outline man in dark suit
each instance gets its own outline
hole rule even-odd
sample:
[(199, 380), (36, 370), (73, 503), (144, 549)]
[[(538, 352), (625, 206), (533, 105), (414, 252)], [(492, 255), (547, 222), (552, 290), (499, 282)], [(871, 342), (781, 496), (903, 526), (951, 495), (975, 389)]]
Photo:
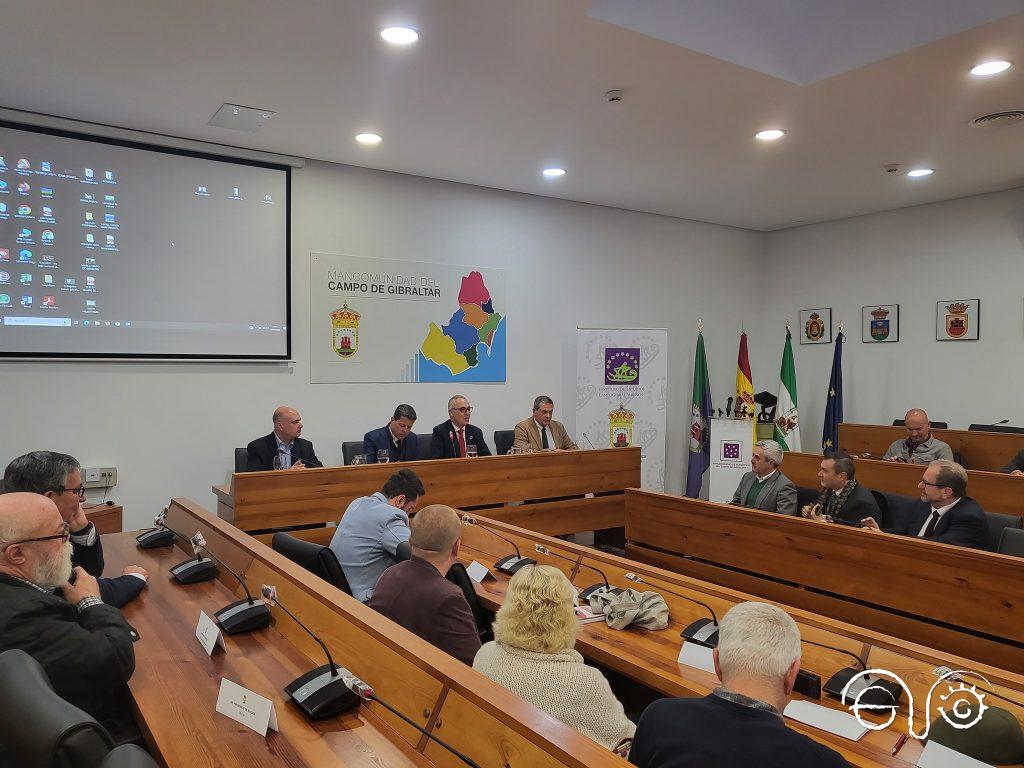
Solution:
[(390, 566), (380, 577), (368, 605), (402, 626), (470, 666), (481, 645), (480, 636), (470, 607), (461, 589), (444, 577), (457, 560), (461, 536), (461, 524), (455, 509), (442, 505), (431, 505), (422, 509), (412, 518), (410, 540), (412, 559)]
[(847, 452), (835, 452), (825, 456), (821, 462), (818, 477), (823, 490), (816, 504), (806, 506), (800, 511), (803, 517), (823, 521), (840, 521), (858, 524), (864, 519), (869, 517), (882, 524), (881, 512), (871, 491), (859, 483), (855, 478), (856, 467), (852, 458)]
[(0, 650), (19, 648), (41, 664), (57, 695), (96, 718), (118, 742), (138, 738), (126, 685), (135, 670), (134, 643), (139, 637), (117, 609), (100, 600), (98, 581), (80, 566), (72, 567), (69, 527), (54, 502), (41, 495), (21, 492), (0, 496), (0, 586)]
[(472, 409), (467, 398), (462, 395), (454, 395), (448, 402), (449, 419), (433, 428), (430, 454), (432, 458), (461, 458), (466, 456), (470, 446), (475, 446), (478, 456), (492, 456), (481, 429), (470, 424)]
[[(14, 459), (7, 467), (4, 474), (4, 487), (7, 492), (35, 493), (48, 498), (55, 504), (63, 520), (68, 524), (73, 563), (80, 566), (92, 576), (100, 577), (104, 569), (102, 543), (94, 525), (88, 521), (81, 504), (85, 496), (80, 463), (70, 455), (47, 451), (34, 451)], [(148, 579), (146, 570), (138, 566), (130, 565), (123, 568), (121, 577), (99, 578), (100, 596), (105, 603), (119, 608), (136, 598), (146, 586)]]
[(1024, 474), (1024, 449), (1021, 449), (1011, 460), (1007, 465), (1003, 467), (1001, 471), (1008, 474), (1019, 476)]
[[(914, 537), (950, 544), (975, 548), (983, 548), (987, 534), (987, 518), (978, 503), (966, 496), (968, 476), (966, 470), (955, 462), (940, 460), (929, 464), (918, 486), (921, 494), (921, 503), (898, 527), (884, 530), (888, 533)], [(882, 530), (872, 518), (867, 518), (862, 521), (866, 529), (874, 531)]]
[[(302, 425), (301, 417), (295, 409), (281, 405), (273, 413), (274, 431), (266, 436), (250, 442), (247, 447), (248, 457), (246, 471), (265, 471), (277, 469), (297, 469), (322, 467), (323, 465), (317, 457), (310, 441), (301, 439)], [(279, 467), (275, 467), (275, 457), (279, 457)]]
[(400, 404), (395, 410), (389, 424), (379, 429), (368, 432), (364, 435), (363, 450), (367, 463), (378, 463), (380, 451), (387, 451), (389, 462), (415, 461), (418, 457), (418, 437), (412, 430), (417, 417), (415, 410), (410, 404)]

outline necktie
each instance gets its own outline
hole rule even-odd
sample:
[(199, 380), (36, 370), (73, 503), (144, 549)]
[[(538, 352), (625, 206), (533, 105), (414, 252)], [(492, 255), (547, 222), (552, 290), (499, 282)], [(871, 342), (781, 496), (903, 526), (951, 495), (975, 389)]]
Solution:
[(466, 457), (466, 443), (464, 429), (459, 429), (458, 432), (459, 454), (460, 457)]
[(541, 426), (542, 445), (542, 449), (549, 449), (549, 443), (547, 435), (546, 427)]
[(934, 533), (935, 528), (940, 516), (938, 511), (933, 509), (932, 514), (921, 538), (930, 538)]

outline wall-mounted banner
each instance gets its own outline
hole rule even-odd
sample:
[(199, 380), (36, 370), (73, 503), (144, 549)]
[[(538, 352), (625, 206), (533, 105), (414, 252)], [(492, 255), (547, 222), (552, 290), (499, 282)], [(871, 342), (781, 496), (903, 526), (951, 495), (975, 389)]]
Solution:
[(507, 315), (504, 269), (367, 258), (338, 254), (310, 253), (310, 379), (312, 383), (377, 382), (502, 382), (506, 381)]
[(625, 330), (577, 328), (576, 443), (582, 447), (592, 444), (597, 448), (639, 446), (642, 450), (642, 484), (645, 489), (664, 490), (666, 431), (667, 374), (667, 329), (635, 329)]

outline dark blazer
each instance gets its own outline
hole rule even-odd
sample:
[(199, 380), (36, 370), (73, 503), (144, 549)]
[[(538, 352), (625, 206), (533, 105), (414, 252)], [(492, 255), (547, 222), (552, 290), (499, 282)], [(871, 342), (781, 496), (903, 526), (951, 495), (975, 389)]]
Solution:
[(139, 736), (132, 716), (127, 684), (135, 669), (134, 641), (139, 637), (117, 608), (104, 604), (93, 605), (81, 613), (61, 596), (44, 592), (4, 574), (0, 574), (0, 651), (19, 647), (39, 662), (59, 696), (93, 716), (119, 741)]
[[(432, 434), (430, 455), (432, 459), (449, 458), (459, 458), (456, 429), (449, 419), (433, 428)], [(491, 456), (491, 452), (484, 438), (482, 430), (471, 424), (465, 427), (467, 448), (471, 443), (476, 445), (479, 456)]]
[(368, 605), (403, 627), (468, 665), (472, 665), (474, 657), (481, 646), (480, 636), (471, 610), (461, 589), (443, 577), (432, 564), (414, 555), (410, 560), (398, 563), (386, 569), (380, 577)]
[(882, 520), (881, 512), (875, 499), (870, 490), (858, 482), (836, 515), (840, 519), (850, 522), (857, 523), (870, 516), (881, 526)]
[(102, 548), (101, 537), (97, 536), (96, 544), (90, 545), (72, 544), (73, 550), (72, 559), (74, 564), (80, 566), (88, 573), (98, 578), (98, 583), (100, 590), (100, 596), (104, 603), (119, 608), (136, 598), (146, 586), (146, 582), (134, 576), (124, 575), (112, 578), (99, 578), (104, 570), (104, 561)]
[(1024, 449), (1021, 449), (1001, 471), (1004, 473), (1010, 473), (1015, 470), (1024, 471)]
[[(928, 540), (955, 545), (983, 549), (987, 534), (987, 519), (980, 505), (970, 497), (964, 497), (951, 509), (941, 516), (935, 528), (934, 533)], [(922, 500), (906, 518), (902, 526), (897, 528), (884, 529), (888, 532), (906, 536), (916, 537), (932, 513), (931, 504)]]
[[(275, 436), (273, 432), (266, 436), (250, 442), (247, 447), (248, 456), (246, 472), (273, 470), (273, 460), (278, 450)], [(301, 459), (306, 467), (314, 468), (323, 467), (322, 463), (316, 456), (311, 442), (301, 438), (296, 438), (293, 443), (291, 454), (293, 463)]]
[(849, 764), (836, 752), (787, 726), (783, 718), (772, 712), (751, 708), (711, 694), (702, 698), (660, 699), (649, 705), (640, 718), (629, 755), (629, 762), (642, 768), (734, 768), (738, 766), (756, 766), (760, 768), (850, 768)]
[(382, 428), (368, 432), (364, 435), (363, 448), (367, 463), (377, 463), (378, 451), (385, 449), (389, 450), (389, 458), (391, 462), (402, 461), (413, 461), (418, 459), (418, 438), (416, 434), (411, 432), (400, 443), (396, 451), (389, 428), (387, 424)]

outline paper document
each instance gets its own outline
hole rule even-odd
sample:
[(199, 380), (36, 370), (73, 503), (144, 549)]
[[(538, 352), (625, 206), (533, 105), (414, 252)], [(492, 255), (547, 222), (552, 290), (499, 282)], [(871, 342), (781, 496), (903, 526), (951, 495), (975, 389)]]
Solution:
[(857, 719), (854, 715), (810, 702), (801, 700), (793, 700), (787, 706), (784, 712), (785, 716), (802, 723), (834, 734), (853, 741), (859, 740), (868, 730)]

